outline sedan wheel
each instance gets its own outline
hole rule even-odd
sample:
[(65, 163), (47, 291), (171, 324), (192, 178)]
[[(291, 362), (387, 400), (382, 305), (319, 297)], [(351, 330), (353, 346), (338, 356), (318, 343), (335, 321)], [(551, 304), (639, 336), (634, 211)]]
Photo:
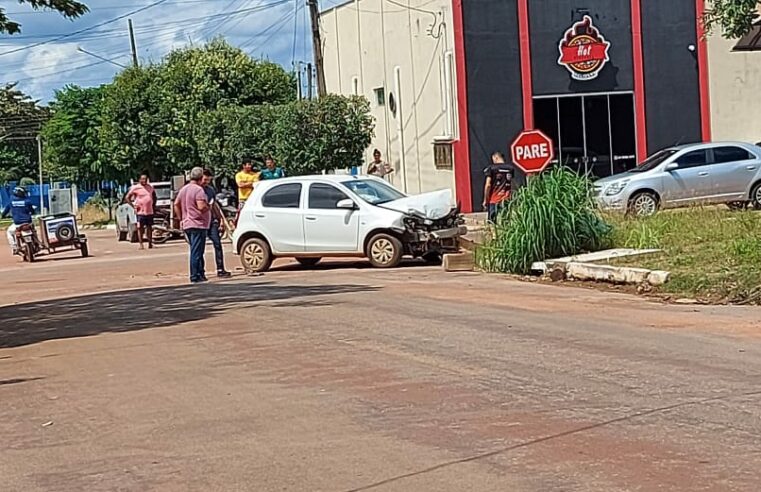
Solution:
[(629, 205), (629, 212), (640, 217), (646, 217), (654, 215), (657, 211), (659, 205), (658, 200), (652, 193), (639, 193), (632, 198)]
[(369, 241), (367, 255), (373, 266), (380, 268), (391, 268), (396, 266), (400, 263), (402, 255), (402, 244), (397, 238), (388, 234), (383, 233), (376, 235)]
[(761, 182), (752, 189), (751, 196), (752, 204), (755, 209), (761, 209)]
[(272, 262), (272, 256), (270, 248), (265, 240), (258, 238), (254, 238), (246, 241), (241, 249), (241, 262), (244, 269), (247, 273), (258, 273), (268, 270)]

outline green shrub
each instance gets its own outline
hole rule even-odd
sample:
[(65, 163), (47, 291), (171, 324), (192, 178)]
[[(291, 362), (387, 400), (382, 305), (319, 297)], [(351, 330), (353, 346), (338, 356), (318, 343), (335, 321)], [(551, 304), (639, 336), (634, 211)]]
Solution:
[(529, 273), (533, 262), (603, 249), (610, 246), (612, 229), (598, 214), (590, 194), (589, 180), (562, 168), (556, 168), (537, 177), (529, 178), (527, 185), (518, 191), (508, 207), (500, 214), (491, 237), (476, 253), (476, 262), (481, 269), (494, 272)]

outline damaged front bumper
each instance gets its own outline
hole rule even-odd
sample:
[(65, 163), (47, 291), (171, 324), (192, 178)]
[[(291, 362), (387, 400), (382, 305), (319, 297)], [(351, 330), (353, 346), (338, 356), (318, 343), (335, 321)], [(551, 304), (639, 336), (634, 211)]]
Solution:
[(467, 228), (462, 223), (463, 221), (458, 211), (454, 210), (451, 214), (441, 219), (433, 221), (414, 216), (408, 217), (405, 221), (406, 231), (404, 238), (406, 253), (415, 257), (424, 256), (434, 254), (456, 253), (460, 251), (459, 238), (467, 233)]

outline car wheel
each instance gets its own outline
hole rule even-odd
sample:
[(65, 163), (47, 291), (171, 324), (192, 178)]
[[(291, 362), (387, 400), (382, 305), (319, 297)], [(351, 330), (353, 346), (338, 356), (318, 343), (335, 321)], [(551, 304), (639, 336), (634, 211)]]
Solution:
[(392, 268), (398, 266), (401, 260), (403, 250), (401, 241), (392, 235), (381, 233), (372, 237), (367, 246), (367, 255), (372, 265), (378, 268)]
[(634, 195), (629, 201), (628, 212), (633, 215), (640, 217), (646, 217), (654, 215), (658, 211), (659, 205), (659, 201), (656, 195), (650, 192), (642, 192)]
[(754, 186), (750, 196), (752, 205), (756, 209), (761, 209), (761, 183), (759, 183)]
[(268, 270), (272, 262), (272, 255), (271, 250), (266, 241), (260, 238), (253, 238), (246, 241), (241, 249), (240, 257), (242, 265), (246, 273), (259, 273)]
[(316, 265), (321, 261), (321, 257), (297, 257), (296, 259), (302, 266), (307, 267), (312, 267)]

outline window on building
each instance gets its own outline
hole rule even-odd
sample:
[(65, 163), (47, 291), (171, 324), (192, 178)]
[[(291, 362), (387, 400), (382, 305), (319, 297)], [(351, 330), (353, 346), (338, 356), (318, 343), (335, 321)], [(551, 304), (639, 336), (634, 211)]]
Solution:
[(301, 189), (302, 185), (297, 183), (278, 185), (267, 191), (262, 199), (262, 206), (269, 208), (299, 208), (300, 204)]
[(708, 164), (707, 150), (697, 150), (695, 151), (689, 152), (679, 157), (678, 157), (676, 161), (680, 168), (689, 168), (701, 166)]
[(721, 163), (726, 163), (750, 160), (754, 158), (747, 150), (737, 147), (718, 147), (713, 149), (714, 155), (714, 163), (720, 164)]
[(325, 184), (316, 183), (311, 185), (309, 191), (309, 209), (337, 209), (337, 203), (340, 201), (348, 198), (345, 194), (333, 186)]
[(377, 105), (382, 106), (384, 106), (386, 103), (385, 89), (383, 87), (379, 87), (374, 89), (374, 92)]

